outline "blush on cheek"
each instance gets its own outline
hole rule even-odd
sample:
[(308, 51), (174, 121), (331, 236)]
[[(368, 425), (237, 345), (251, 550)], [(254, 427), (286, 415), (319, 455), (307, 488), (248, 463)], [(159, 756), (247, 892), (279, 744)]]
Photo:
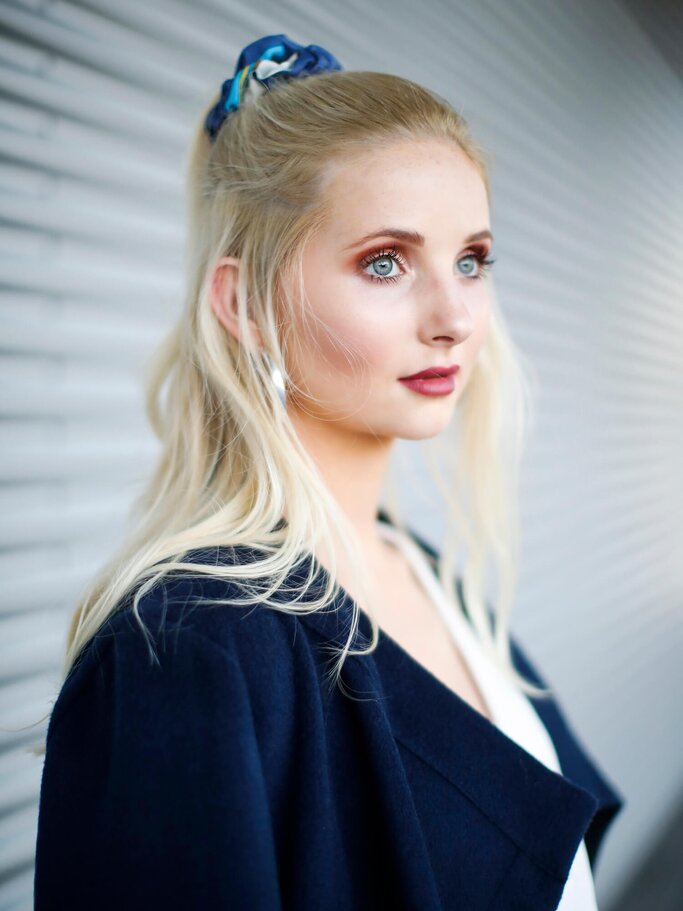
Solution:
[(318, 326), (312, 337), (307, 340), (306, 349), (302, 354), (309, 363), (316, 363), (319, 369), (324, 370), (326, 365), (333, 368), (338, 375), (357, 377), (360, 370), (370, 379), (373, 372), (383, 366), (391, 356), (391, 350), (385, 350), (385, 345), (378, 344), (378, 334), (376, 330), (345, 322), (334, 324), (329, 321), (327, 326)]
[(351, 279), (346, 265), (337, 272), (329, 264), (334, 261), (334, 251), (312, 245), (304, 262), (304, 279), (307, 297), (307, 315), (300, 314), (297, 320), (301, 325), (296, 328), (299, 366), (304, 375), (328, 384), (330, 376), (352, 379), (354, 387), (358, 382), (366, 389), (375, 376), (385, 377), (393, 372), (401, 342), (405, 342), (405, 333), (398, 338), (396, 312), (385, 303), (379, 295), (370, 293), (366, 281), (360, 282), (355, 274)]
[(348, 349), (349, 343), (344, 337), (336, 338), (333, 330), (329, 329), (313, 320), (307, 320), (305, 327), (292, 332), (290, 343), (290, 368), (293, 380), (303, 393), (330, 404), (329, 400), (341, 392), (339, 379), (350, 378), (357, 374), (359, 359), (351, 354)]

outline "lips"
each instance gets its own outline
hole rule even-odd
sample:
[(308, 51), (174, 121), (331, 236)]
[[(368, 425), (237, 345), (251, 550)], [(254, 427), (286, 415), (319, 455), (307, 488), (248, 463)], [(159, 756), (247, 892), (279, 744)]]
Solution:
[(459, 370), (459, 365), (454, 365), (449, 367), (442, 367), (438, 366), (430, 368), (409, 376), (400, 378), (406, 380), (452, 376)]

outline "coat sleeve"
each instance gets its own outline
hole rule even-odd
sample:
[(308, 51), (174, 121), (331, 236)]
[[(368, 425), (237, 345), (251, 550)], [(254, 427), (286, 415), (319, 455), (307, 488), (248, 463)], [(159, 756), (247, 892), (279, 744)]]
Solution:
[(160, 663), (152, 662), (147, 642), (139, 628), (124, 628), (97, 640), (68, 687), (63, 687), (50, 719), (40, 794), (34, 882), (36, 911), (128, 909), (246, 908), (273, 911), (281, 908), (273, 830), (246, 681), (239, 660), (224, 646), (189, 628), (178, 629), (155, 644)]

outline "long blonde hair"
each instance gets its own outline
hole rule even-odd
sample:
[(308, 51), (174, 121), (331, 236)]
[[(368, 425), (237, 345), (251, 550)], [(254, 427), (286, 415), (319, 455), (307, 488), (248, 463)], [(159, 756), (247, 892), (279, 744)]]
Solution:
[[(158, 463), (133, 511), (137, 524), (83, 595), (69, 627), (63, 678), (96, 632), (132, 591), (135, 617), (140, 599), (169, 572), (182, 571), (231, 579), (247, 594), (240, 604), (254, 603), (291, 613), (325, 608), (338, 596), (335, 541), (341, 545), (368, 605), (375, 593), (352, 527), (328, 490), (280, 402), (262, 353), (249, 340), (248, 317), (256, 321), (266, 350), (291, 388), (285, 361), (295, 306), (303, 312), (302, 250), (326, 219), (324, 189), (335, 166), (370, 149), (402, 139), (438, 139), (453, 143), (473, 161), (490, 194), (486, 159), (460, 114), (439, 95), (405, 78), (371, 71), (337, 71), (284, 82), (232, 113), (210, 144), (201, 115), (189, 151), (187, 174), (187, 283), (184, 310), (150, 363), (146, 392), (147, 416), (163, 447)], [(447, 508), (447, 532), (438, 563), (438, 576), (455, 609), (459, 609), (455, 577), (459, 550), (464, 549), (462, 587), (467, 612), (484, 646), (509, 678), (530, 695), (548, 694), (517, 673), (511, 660), (508, 620), (516, 586), (519, 542), (518, 475), (531, 413), (530, 377), (506, 327), (489, 278), (492, 307), (488, 334), (458, 406), (453, 435), (445, 433), (423, 445), (428, 468)], [(237, 294), (241, 343), (219, 323), (211, 307), (209, 284), (214, 266), (223, 255), (240, 258)], [(328, 553), (327, 582), (317, 599), (270, 602), (303, 553)], [(249, 564), (182, 561), (191, 550), (242, 545), (259, 548), (264, 559)], [(371, 613), (373, 638), (366, 650), (351, 649), (358, 625), (358, 606), (355, 602), (351, 631), (333, 674), (338, 682), (346, 654), (371, 655), (378, 643), (379, 629)], [(495, 615), (491, 615), (484, 594), (488, 558), (498, 573), (499, 587)], [(385, 486), (392, 503), (384, 507), (398, 529), (406, 530), (390, 477)], [(268, 579), (269, 586), (252, 587), (255, 582)]]

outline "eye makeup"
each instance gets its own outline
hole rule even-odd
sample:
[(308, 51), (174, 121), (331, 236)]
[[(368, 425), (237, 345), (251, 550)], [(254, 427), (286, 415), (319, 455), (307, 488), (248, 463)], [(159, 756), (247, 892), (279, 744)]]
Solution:
[[(362, 275), (377, 283), (397, 282), (403, 275), (390, 275), (382, 276), (364, 271), (369, 267), (382, 260), (389, 260), (404, 268), (407, 264), (404, 256), (397, 246), (390, 246), (382, 249), (372, 251), (361, 258), (359, 265), (359, 270)], [(484, 249), (466, 251), (458, 260), (458, 263), (470, 258), (477, 262), (479, 269), (476, 275), (466, 275), (461, 273), (463, 277), (473, 281), (485, 278), (496, 260), (487, 256)]]

